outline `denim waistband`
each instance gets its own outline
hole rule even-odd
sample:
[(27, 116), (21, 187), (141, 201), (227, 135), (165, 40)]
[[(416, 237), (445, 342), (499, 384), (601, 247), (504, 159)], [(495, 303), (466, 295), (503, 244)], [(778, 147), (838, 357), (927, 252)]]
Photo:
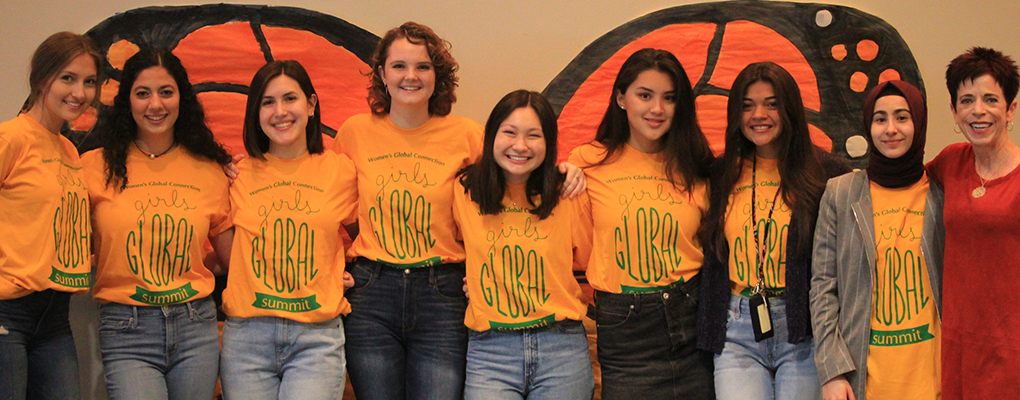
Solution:
[(465, 264), (462, 262), (441, 264), (425, 267), (402, 268), (374, 260), (362, 257), (358, 257), (355, 262), (367, 264), (375, 268), (375, 275), (384, 274), (390, 275), (425, 276), (440, 275), (450, 273), (458, 273), (463, 274), (465, 270)]
[(687, 281), (677, 284), (671, 285), (661, 290), (655, 291), (636, 293), (614, 293), (597, 290), (595, 292), (596, 301), (603, 304), (618, 305), (636, 305), (654, 303), (661, 303), (664, 301), (677, 296), (685, 296), (697, 293), (700, 284), (701, 274), (699, 273)]
[[(750, 299), (740, 295), (732, 294), (730, 295), (729, 310), (739, 310), (742, 312), (749, 312), (750, 308)], [(786, 301), (785, 298), (769, 298), (768, 301), (770, 308), (773, 312), (781, 311), (785, 313), (785, 305)]]
[(192, 300), (187, 302), (163, 306), (144, 306), (130, 305), (112, 302), (105, 304), (100, 307), (108, 312), (118, 312), (134, 314), (137, 317), (151, 317), (155, 316), (168, 317), (174, 315), (190, 315), (196, 312), (198, 307), (203, 306), (205, 302), (214, 302), (211, 296), (201, 298)]

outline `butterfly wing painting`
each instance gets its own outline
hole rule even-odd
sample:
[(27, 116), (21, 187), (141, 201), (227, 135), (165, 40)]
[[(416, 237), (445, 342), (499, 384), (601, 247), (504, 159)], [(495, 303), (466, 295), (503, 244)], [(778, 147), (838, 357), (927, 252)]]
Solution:
[(699, 122), (715, 153), (723, 151), (726, 120), (726, 100), (735, 77), (749, 63), (772, 60), (786, 69), (794, 76), (800, 87), (813, 141), (821, 147), (848, 158), (857, 167), (863, 167), (867, 148), (859, 124), (862, 104), (868, 89), (885, 80), (902, 78), (925, 91), (919, 69), (907, 45), (895, 29), (881, 19), (852, 8), (825, 4), (747, 1), (731, 1), (680, 6), (658, 11), (631, 21), (611, 31), (590, 44), (561, 71), (545, 89), (544, 93), (559, 113), (560, 144), (559, 157), (562, 161), (572, 148), (592, 140), (610, 99), (612, 84), (622, 63), (636, 50), (649, 47), (671, 51), (682, 63), (694, 87)]
[[(208, 124), (217, 139), (232, 155), (244, 151), (241, 132), (248, 86), (254, 73), (268, 61), (291, 59), (301, 62), (310, 75), (320, 99), (325, 145), (327, 149), (337, 129), (349, 116), (370, 111), (366, 101), (370, 58), (379, 37), (335, 17), (300, 8), (217, 4), (183, 7), (150, 7), (131, 10), (108, 18), (88, 32), (106, 56), (104, 73), (107, 78), (103, 86), (101, 108), (111, 107), (119, 85), (120, 71), (127, 59), (144, 46), (170, 49), (182, 62), (205, 110)], [(96, 121), (96, 110), (91, 111), (72, 124), (72, 137), (81, 140)]]

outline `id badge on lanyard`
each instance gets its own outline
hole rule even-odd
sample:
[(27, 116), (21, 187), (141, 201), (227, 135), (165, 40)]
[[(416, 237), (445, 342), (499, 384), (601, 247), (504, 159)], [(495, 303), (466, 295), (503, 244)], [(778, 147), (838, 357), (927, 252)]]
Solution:
[[(765, 253), (761, 247), (758, 232), (758, 225), (755, 213), (757, 207), (755, 203), (756, 171), (756, 163), (757, 157), (755, 157), (752, 173), (752, 196), (751, 201), (752, 221), (757, 255), (756, 270), (758, 279), (749, 302), (753, 329), (756, 342), (760, 342), (774, 336), (774, 332), (770, 307), (766, 291), (763, 286), (764, 277), (763, 268)], [(773, 212), (779, 195), (778, 189), (771, 205), (765, 225), (764, 239), (767, 244)]]

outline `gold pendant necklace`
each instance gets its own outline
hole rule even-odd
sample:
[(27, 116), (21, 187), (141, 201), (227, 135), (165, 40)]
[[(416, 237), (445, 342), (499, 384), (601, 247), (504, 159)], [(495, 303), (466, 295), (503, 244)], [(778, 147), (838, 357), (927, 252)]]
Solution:
[[(981, 197), (986, 194), (986, 190), (985, 185), (989, 179), (985, 179), (981, 177), (977, 170), (977, 161), (975, 158), (975, 172), (981, 182), (980, 186), (972, 191), (972, 197), (976, 199)], [(988, 171), (988, 176), (994, 176), (994, 173), (1003, 165), (1005, 161), (1011, 158), (1008, 154), (1006, 157), (1001, 160), (994, 168)]]

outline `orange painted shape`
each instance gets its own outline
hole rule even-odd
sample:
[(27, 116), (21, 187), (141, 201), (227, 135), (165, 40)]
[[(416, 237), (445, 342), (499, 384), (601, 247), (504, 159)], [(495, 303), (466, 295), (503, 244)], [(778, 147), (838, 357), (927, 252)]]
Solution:
[(180, 41), (173, 52), (181, 61), (187, 72), (192, 83), (211, 82), (230, 83), (248, 86), (254, 74), (266, 61), (248, 22), (231, 22), (226, 24), (203, 27), (194, 31)]
[(290, 28), (261, 26), (275, 60), (298, 60), (308, 73), (319, 98), (323, 124), (338, 130), (345, 120), (353, 115), (370, 112), (366, 99), (369, 80), (365, 73), (371, 71), (370, 67), (347, 49), (331, 43), (324, 38), (311, 32)]
[(717, 155), (721, 154), (725, 148), (725, 132), (727, 123), (726, 110), (727, 97), (719, 95), (703, 95), (696, 98), (696, 104), (699, 124), (708, 141), (713, 152)]
[(87, 131), (93, 128), (97, 120), (97, 110), (93, 107), (89, 107), (83, 114), (76, 119), (70, 122), (70, 126), (72, 130), (79, 131)]
[(106, 105), (112, 106), (119, 89), (119, 81), (118, 81), (111, 78), (106, 80), (102, 86), (101, 91), (100, 102)]
[(887, 69), (880, 73), (878, 80), (878, 83), (880, 83), (892, 80), (900, 80), (901, 78), (899, 72), (893, 69)]
[(831, 49), (831, 53), (833, 58), (838, 61), (842, 61), (846, 57), (848, 53), (845, 45), (841, 44), (836, 44)]
[(574, 147), (592, 141), (612, 96), (612, 86), (618, 72), (624, 61), (634, 52), (643, 48), (650, 47), (667, 50), (677, 56), (693, 85), (699, 80), (705, 68), (708, 52), (708, 47), (715, 31), (716, 25), (707, 23), (669, 25), (651, 32), (627, 44), (609, 58), (582, 83), (560, 113), (559, 119), (558, 160), (563, 161)]
[(107, 52), (107, 58), (111, 66), (119, 70), (123, 69), (125, 63), (128, 59), (139, 51), (139, 47), (136, 45), (126, 40), (121, 40), (111, 45)]
[(762, 61), (772, 61), (786, 69), (798, 83), (805, 108), (820, 111), (820, 98), (817, 79), (809, 63), (797, 47), (787, 39), (770, 28), (748, 21), (735, 21), (726, 25), (726, 29), (716, 67), (709, 83), (720, 88), (730, 89), (738, 73), (751, 63)]
[(817, 146), (831, 153), (832, 151), (832, 141), (830, 137), (823, 131), (819, 128), (813, 125), (808, 124), (809, 132), (812, 142)]
[(231, 154), (247, 154), (243, 144), (242, 131), (246, 96), (238, 93), (220, 92), (204, 92), (197, 95), (200, 102), (205, 112), (207, 125), (212, 131), (216, 140)]
[(849, 86), (853, 91), (858, 92), (863, 92), (866, 88), (869, 80), (866, 74), (859, 71), (851, 75), (849, 82)]
[(857, 43), (856, 50), (858, 55), (862, 60), (866, 61), (870, 61), (874, 60), (877, 56), (879, 49), (879, 47), (877, 43), (871, 40), (863, 40)]

